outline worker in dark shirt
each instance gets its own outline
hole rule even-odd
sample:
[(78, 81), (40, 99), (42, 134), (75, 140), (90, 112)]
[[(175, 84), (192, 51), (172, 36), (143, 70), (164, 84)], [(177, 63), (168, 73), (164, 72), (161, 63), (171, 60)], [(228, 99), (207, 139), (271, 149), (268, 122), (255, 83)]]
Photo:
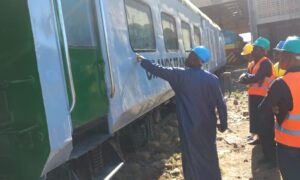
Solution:
[[(275, 72), (274, 67), (271, 61), (266, 57), (267, 53), (270, 48), (270, 43), (268, 39), (261, 37), (254, 42), (254, 48), (252, 54), (254, 61), (251, 62), (248, 69), (248, 73), (242, 74), (240, 78), (240, 83), (249, 85), (248, 91), (249, 97), (249, 105), (250, 127), (250, 132), (253, 133), (258, 134), (263, 149), (264, 157), (259, 163), (270, 163), (274, 166), (276, 159), (275, 145), (273, 128), (274, 118), (272, 111), (268, 111), (264, 112), (266, 114), (265, 119), (260, 119), (258, 111), (258, 106), (267, 94), (272, 82), (275, 78)], [(269, 131), (261, 131), (262, 126), (266, 126), (269, 128), (263, 128)], [(252, 144), (256, 144), (257, 141), (252, 143)]]
[(283, 77), (275, 80), (271, 87), (267, 97), (262, 102), (259, 108), (260, 113), (263, 119), (265, 115), (264, 112), (272, 110), (276, 114), (275, 131), (275, 139), (277, 143), (277, 154), (279, 167), (284, 180), (300, 180), (300, 82), (299, 84), (300, 76), (300, 37), (288, 37), (282, 49), (282, 55), (279, 64), (281, 68), (287, 71)]
[[(149, 72), (167, 81), (168, 81), (175, 93), (176, 103), (177, 117), (179, 124), (179, 133), (181, 142), (182, 156), (182, 161), (184, 176), (185, 180), (220, 180), (221, 176), (219, 166), (216, 145), (216, 127), (222, 132), (227, 129), (227, 109), (219, 85), (219, 81), (216, 76), (202, 69), (202, 65), (210, 60), (210, 53), (208, 49), (202, 46), (200, 46), (193, 49), (189, 55), (185, 63), (188, 69), (166, 67), (162, 67), (157, 64), (153, 63), (138, 54), (136, 59), (141, 62), (141, 66)], [(220, 124), (218, 127), (217, 125), (216, 107), (217, 108), (220, 120)]]

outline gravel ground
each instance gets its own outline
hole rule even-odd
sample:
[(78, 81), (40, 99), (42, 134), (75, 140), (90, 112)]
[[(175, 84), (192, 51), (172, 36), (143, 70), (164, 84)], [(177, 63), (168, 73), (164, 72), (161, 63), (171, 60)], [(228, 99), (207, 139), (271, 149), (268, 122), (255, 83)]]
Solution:
[[(232, 84), (232, 92), (230, 96), (226, 92), (226, 98), (228, 109), (228, 117), (229, 129), (224, 133), (217, 133), (217, 145), (221, 171), (223, 180), (247, 179), (256, 180), (281, 180), (279, 172), (277, 168), (271, 168), (266, 165), (260, 165), (257, 163), (262, 157), (261, 145), (254, 146), (246, 144), (246, 138), (249, 134), (248, 99), (247, 93), (245, 87), (236, 83), (238, 76), (246, 69), (239, 69), (235, 70), (231, 70)], [(156, 132), (152, 140), (144, 147), (133, 153), (126, 154), (125, 157), (126, 164), (121, 170), (113, 179), (116, 180), (156, 180), (154, 179), (163, 180), (178, 180), (183, 179), (180, 149), (179, 144), (178, 130), (177, 132), (178, 125), (175, 114), (171, 113), (167, 118), (154, 125), (154, 132)]]

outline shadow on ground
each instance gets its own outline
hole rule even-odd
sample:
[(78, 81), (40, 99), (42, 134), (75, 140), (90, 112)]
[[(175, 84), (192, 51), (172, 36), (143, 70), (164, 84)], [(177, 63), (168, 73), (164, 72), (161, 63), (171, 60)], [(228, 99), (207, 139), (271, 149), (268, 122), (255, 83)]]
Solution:
[(262, 149), (260, 145), (256, 145), (252, 150), (252, 159), (251, 166), (253, 178), (250, 179), (253, 180), (281, 180), (281, 176), (279, 171), (278, 168), (270, 166), (270, 164), (260, 164), (259, 161), (263, 159)]

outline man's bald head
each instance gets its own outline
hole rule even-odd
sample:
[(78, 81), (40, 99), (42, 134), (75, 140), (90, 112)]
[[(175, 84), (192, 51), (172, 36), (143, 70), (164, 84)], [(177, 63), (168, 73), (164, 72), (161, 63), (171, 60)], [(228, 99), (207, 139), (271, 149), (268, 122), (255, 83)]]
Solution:
[(201, 59), (199, 59), (197, 55), (193, 52), (191, 52), (185, 62), (185, 66), (186, 66), (190, 68), (200, 68), (202, 65)]

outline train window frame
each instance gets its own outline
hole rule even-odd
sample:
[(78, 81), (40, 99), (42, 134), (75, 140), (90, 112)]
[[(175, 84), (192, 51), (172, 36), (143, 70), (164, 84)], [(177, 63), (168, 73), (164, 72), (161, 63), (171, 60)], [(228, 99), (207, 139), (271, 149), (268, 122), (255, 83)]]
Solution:
[[(193, 37), (194, 41), (195, 47), (197, 46), (201, 46), (202, 37), (201, 36), (201, 31), (200, 27), (199, 27), (196, 25), (193, 26), (194, 34), (193, 33), (194, 37), (193, 35), (194, 39)], [(195, 37), (196, 32), (195, 34), (195, 29), (197, 29), (199, 33), (198, 36), (199, 34), (199, 44), (197, 45), (195, 40), (196, 36)]]
[[(171, 14), (164, 12), (162, 12), (160, 13), (161, 17), (161, 26), (163, 34), (164, 46), (166, 51), (169, 52), (178, 52), (180, 50), (179, 45), (179, 39), (176, 20)], [(163, 16), (169, 17), (171, 19), (175, 21), (173, 21), (174, 23), (174, 28), (175, 32), (174, 33), (176, 36), (177, 41), (176, 42), (176, 49), (172, 49), (167, 47), (167, 45), (164, 33), (163, 20)]]
[[(181, 29), (182, 35), (183, 47), (185, 52), (191, 52), (193, 47), (192, 41), (192, 37), (191, 28), (190, 24), (182, 20), (181, 21)], [(186, 49), (185, 44), (183, 33), (183, 29), (184, 29), (183, 25), (188, 25), (185, 27), (188, 27), (190, 43), (190, 47), (191, 47), (190, 49)]]
[[(127, 31), (130, 45), (133, 52), (156, 52), (157, 48), (155, 32), (154, 27), (153, 15), (152, 11), (151, 6), (145, 3), (140, 1), (130, 0), (124, 0), (124, 6), (126, 23), (127, 27)], [(149, 21), (150, 21), (152, 36), (154, 37), (152, 37), (154, 41), (154, 47), (150, 49), (138, 49), (134, 48), (132, 43), (132, 39), (129, 32), (128, 12), (128, 11), (126, 7), (128, 1), (131, 1), (137, 3), (141, 5), (143, 5), (149, 9), (150, 14), (149, 18), (150, 17)], [(135, 9), (139, 10), (138, 8)]]
[[(94, 15), (95, 11), (94, 13), (93, 1), (89, 0), (85, 0), (87, 1), (83, 2), (88, 4), (83, 4), (86, 6), (80, 6), (78, 7), (85, 8), (89, 8), (87, 9), (79, 9), (83, 11), (83, 13), (87, 13), (84, 18), (86, 18), (84, 22), (87, 22), (88, 24), (87, 26), (83, 26), (81, 23), (79, 26), (85, 30), (83, 32), (86, 34), (81, 33), (82, 34), (78, 35), (79, 33), (71, 30), (73, 29), (77, 29), (72, 27), (67, 23), (73, 22), (71, 23), (75, 23), (72, 21), (68, 21), (66, 13), (67, 11), (71, 9), (64, 9), (68, 7), (69, 6), (64, 6), (64, 4), (62, 4), (63, 17), (65, 24), (68, 48), (94, 48), (98, 46), (97, 35), (97, 26), (96, 19)], [(76, 15), (80, 14), (77, 12), (72, 15)], [(72, 16), (71, 20), (75, 19), (77, 19)], [(83, 38), (81, 38), (84, 37), (85, 35), (85, 39)]]

